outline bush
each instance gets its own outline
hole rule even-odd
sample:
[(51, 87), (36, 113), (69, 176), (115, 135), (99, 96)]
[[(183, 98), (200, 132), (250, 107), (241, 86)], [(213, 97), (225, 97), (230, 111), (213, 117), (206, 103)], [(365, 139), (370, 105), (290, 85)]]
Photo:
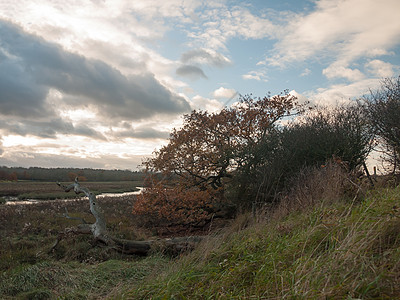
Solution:
[(261, 147), (257, 150), (261, 159), (256, 168), (248, 170), (236, 178), (234, 188), (240, 188), (243, 181), (252, 181), (244, 199), (264, 203), (279, 200), (281, 192), (291, 185), (291, 180), (303, 169), (309, 167), (320, 167), (333, 159), (344, 166), (347, 171), (355, 172), (359, 170), (365, 161), (370, 151), (372, 136), (369, 125), (364, 115), (364, 111), (360, 105), (337, 107), (333, 109), (322, 108), (314, 109), (293, 122), (279, 128), (273, 132)]
[(380, 89), (371, 92), (369, 96), (364, 97), (366, 111), (370, 123), (374, 132), (377, 136), (380, 145), (380, 149), (384, 154), (384, 160), (390, 163), (394, 174), (399, 169), (400, 153), (400, 82), (400, 76), (396, 78), (387, 78), (382, 81)]
[(220, 189), (216, 190), (209, 188), (201, 189), (195, 186), (186, 186), (184, 183), (167, 186), (164, 181), (153, 181), (152, 185), (144, 189), (142, 193), (137, 196), (137, 200), (134, 204), (133, 210), (133, 214), (137, 216), (142, 216), (143, 221), (153, 226), (172, 225), (188, 225), (201, 226), (212, 219), (219, 206), (219, 197)]

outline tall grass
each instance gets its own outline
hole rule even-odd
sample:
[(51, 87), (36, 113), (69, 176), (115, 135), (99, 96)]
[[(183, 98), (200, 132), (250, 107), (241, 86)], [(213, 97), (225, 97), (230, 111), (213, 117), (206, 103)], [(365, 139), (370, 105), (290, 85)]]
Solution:
[[(177, 258), (168, 258), (158, 253), (146, 258), (138, 258), (115, 254), (112, 249), (93, 247), (90, 237), (66, 237), (52, 253), (44, 253), (60, 230), (72, 225), (70, 220), (54, 217), (55, 213), (62, 213), (66, 205), (71, 215), (90, 218), (89, 212), (82, 213), (87, 207), (87, 203), (80, 201), (65, 203), (54, 201), (52, 205), (38, 204), (31, 206), (18, 207), (0, 206), (0, 299), (105, 299), (275, 299), (400, 299), (400, 187), (392, 188), (385, 187), (369, 191), (363, 187), (364, 183), (350, 176), (340, 167), (334, 165), (325, 168), (304, 170), (282, 197), (281, 204), (259, 211), (255, 218), (251, 213), (241, 214), (224, 229), (210, 230), (209, 234), (193, 252)], [(131, 207), (132, 199), (101, 199), (112, 232), (124, 234), (126, 238), (144, 239), (147, 233), (138, 231), (132, 219), (122, 217)]]
[(311, 195), (305, 191), (313, 187), (305, 178), (289, 193), (292, 197), (276, 209), (274, 214), (261, 214), (257, 222), (249, 220), (250, 216), (244, 217), (223, 234), (207, 240), (194, 252), (178, 261), (175, 266), (158, 277), (147, 282), (129, 294), (132, 299), (281, 299), (395, 299), (400, 297), (400, 187), (393, 189), (383, 189), (365, 194), (360, 191), (360, 185), (353, 181), (349, 182), (339, 169), (316, 171), (307, 180), (320, 180), (317, 190), (311, 190)]

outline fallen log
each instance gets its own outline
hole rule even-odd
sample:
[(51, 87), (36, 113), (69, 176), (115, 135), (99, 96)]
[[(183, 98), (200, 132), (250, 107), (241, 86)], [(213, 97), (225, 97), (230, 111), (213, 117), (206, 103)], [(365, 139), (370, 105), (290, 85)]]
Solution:
[[(96, 195), (86, 188), (79, 185), (78, 178), (75, 178), (75, 182), (67, 186), (57, 183), (66, 192), (73, 190), (77, 194), (83, 193), (89, 200), (90, 210), (96, 221), (92, 224), (88, 224), (82, 219), (81, 219), (84, 223), (79, 225), (75, 228), (68, 228), (66, 233), (60, 234), (57, 240), (54, 244), (51, 250), (55, 248), (65, 234), (92, 234), (95, 241), (112, 248), (119, 252), (126, 254), (147, 255), (152, 251), (160, 250), (175, 254), (192, 249), (203, 239), (201, 236), (190, 236), (180, 237), (161, 239), (141, 241), (121, 239), (113, 236), (108, 232), (104, 215), (104, 213), (96, 199)], [(70, 219), (80, 219), (69, 217), (67, 210), (63, 217)]]

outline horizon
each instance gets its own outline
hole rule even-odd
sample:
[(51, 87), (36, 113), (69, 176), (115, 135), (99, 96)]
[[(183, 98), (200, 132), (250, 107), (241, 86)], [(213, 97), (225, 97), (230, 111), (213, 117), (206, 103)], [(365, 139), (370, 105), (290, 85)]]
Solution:
[(0, 2), (0, 166), (15, 167), (118, 169), (136, 171), (144, 159), (165, 144), (172, 129), (182, 125), (182, 115), (196, 108), (213, 112), (235, 103), (240, 95), (252, 94), (257, 97), (263, 97), (269, 92), (275, 95), (287, 89), (301, 101), (328, 106), (350, 102), (378, 88), (382, 79), (400, 75), (400, 17), (400, 2), (396, 0), (348, 0), (256, 1), (218, 0), (211, 3), (199, 0), (183, 1), (179, 0), (96, 1), (73, 3), (58, 0), (22, 1)]

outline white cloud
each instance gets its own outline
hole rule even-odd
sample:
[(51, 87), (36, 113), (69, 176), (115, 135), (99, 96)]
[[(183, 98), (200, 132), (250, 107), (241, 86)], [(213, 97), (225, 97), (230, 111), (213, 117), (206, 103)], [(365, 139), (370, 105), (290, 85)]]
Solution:
[(380, 83), (380, 78), (366, 78), (366, 79), (355, 82), (348, 84), (334, 84), (326, 88), (320, 88), (315, 91), (309, 92), (305, 94), (312, 104), (315, 104), (329, 106), (335, 106), (339, 104), (348, 103), (364, 95), (368, 94), (370, 89), (375, 89), (379, 87)]
[(267, 82), (268, 80), (265, 72), (263, 71), (251, 71), (246, 74), (242, 75), (242, 78), (246, 80), (254, 80)]
[(365, 67), (369, 73), (370, 73), (374, 76), (383, 78), (387, 77), (391, 77), (395, 74), (394, 73), (393, 69), (395, 67), (391, 64), (380, 60), (375, 59), (365, 64)]
[(345, 78), (352, 82), (357, 81), (364, 79), (364, 75), (360, 70), (356, 69), (352, 69), (347, 67), (340, 62), (336, 63), (332, 63), (328, 68), (323, 69), (322, 73), (329, 79), (340, 78)]
[(307, 76), (311, 74), (311, 70), (309, 68), (305, 68), (304, 71), (299, 75), (302, 77)]
[(229, 98), (233, 97), (238, 93), (233, 89), (229, 89), (222, 87), (221, 87), (217, 89), (211, 94), (216, 98), (218, 99), (225, 98)]
[(350, 0), (346, 1), (326, 0), (316, 1), (316, 10), (306, 15), (300, 14), (293, 18), (282, 32), (282, 36), (271, 53), (274, 53), (265, 60), (268, 64), (279, 66), (284, 66), (293, 61), (300, 61), (317, 56), (329, 56), (338, 61), (342, 61), (346, 65), (363, 55), (381, 55), (398, 43), (400, 36), (400, 19), (398, 15), (400, 8), (400, 2), (396, 0), (384, 0), (380, 1), (370, 0)]
[(203, 97), (199, 95), (197, 95), (192, 98), (191, 105), (194, 109), (201, 110), (206, 110), (209, 112), (216, 112), (222, 109), (223, 108), (221, 103), (215, 99), (211, 99)]
[(282, 27), (273, 23), (268, 17), (261, 17), (254, 14), (247, 8), (242, 6), (235, 6), (231, 8), (227, 6), (222, 6), (217, 9), (209, 8), (205, 7), (205, 11), (199, 17), (199, 21), (202, 22), (202, 26), (195, 26), (189, 36), (194, 39), (194, 44), (199, 44), (208, 48), (216, 50), (220, 49), (227, 50), (226, 44), (231, 38), (238, 37), (248, 39), (276, 38), (282, 30)]
[(296, 101), (300, 104), (308, 103), (309, 101), (309, 99), (305, 96), (301, 94), (294, 90), (293, 90), (289, 92), (289, 95), (295, 96), (297, 99)]

